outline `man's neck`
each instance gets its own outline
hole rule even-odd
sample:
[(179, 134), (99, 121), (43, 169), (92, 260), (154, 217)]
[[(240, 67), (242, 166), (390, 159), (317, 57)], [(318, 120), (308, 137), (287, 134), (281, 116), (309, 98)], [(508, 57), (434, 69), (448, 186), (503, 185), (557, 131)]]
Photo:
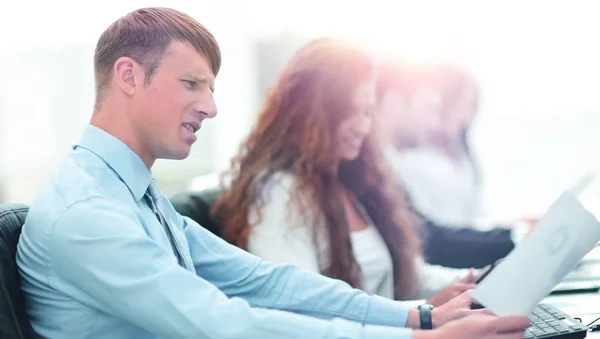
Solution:
[(155, 159), (148, 152), (144, 152), (145, 147), (143, 145), (135, 136), (136, 134), (131, 124), (126, 117), (127, 116), (124, 112), (118, 113), (112, 112), (108, 112), (104, 110), (95, 110), (90, 121), (90, 124), (103, 130), (124, 143), (140, 157), (150, 171), (155, 161)]

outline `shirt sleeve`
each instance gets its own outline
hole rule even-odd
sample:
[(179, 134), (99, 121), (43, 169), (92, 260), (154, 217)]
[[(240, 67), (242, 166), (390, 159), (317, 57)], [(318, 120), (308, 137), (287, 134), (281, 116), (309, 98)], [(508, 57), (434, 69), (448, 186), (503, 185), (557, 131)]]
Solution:
[(254, 307), (278, 309), (325, 319), (342, 318), (364, 324), (405, 327), (410, 308), (392, 300), (375, 296), (368, 296), (365, 292), (352, 288), (346, 283), (304, 270), (294, 265), (284, 264), (276, 264), (262, 260), (251, 254), (227, 243), (209, 232), (190, 219), (184, 217), (186, 235), (191, 248), (191, 254), (197, 274), (211, 283), (228, 296), (232, 298), (239, 297), (247, 301)]
[[(401, 318), (403, 309), (378, 300), (368, 301), (360, 294), (347, 289), (338, 293), (347, 302), (367, 305), (363, 324), (340, 318), (325, 320), (280, 310), (252, 307), (246, 299), (228, 295), (206, 279), (180, 267), (170, 252), (147, 236), (136, 215), (125, 206), (117, 206), (107, 198), (93, 198), (87, 201), (72, 205), (54, 224), (47, 243), (53, 275), (47, 278), (52, 285), (77, 300), (101, 311), (127, 321), (161, 337), (180, 338), (208, 337), (223, 338), (265, 338), (274, 337), (297, 338), (410, 338), (411, 330), (375, 325), (388, 317)], [(294, 270), (264, 263), (254, 257), (239, 252), (196, 224), (187, 226), (197, 244), (195, 248), (195, 264), (211, 278), (221, 271), (233, 272), (215, 281), (228, 292), (239, 290), (241, 296), (261, 293), (252, 289), (258, 286), (271, 287), (276, 293), (278, 287), (291, 287), (288, 282), (296, 280)], [(339, 284), (323, 280), (311, 282), (324, 292)], [(301, 286), (302, 280), (299, 276), (300, 283), (294, 287), (311, 290), (310, 278), (307, 286)], [(198, 261), (199, 250), (204, 250), (203, 259)], [(290, 299), (278, 298), (284, 305)], [(230, 261), (230, 256), (237, 256), (237, 260)]]
[[(319, 274), (317, 251), (312, 241), (312, 229), (293, 207), (288, 203), (292, 182), (290, 177), (282, 175), (269, 182), (262, 201), (262, 220), (253, 228), (249, 240), (249, 248), (253, 255), (232, 246), (221, 246), (222, 239), (214, 237), (205, 238), (203, 228), (187, 217), (183, 217), (188, 242), (192, 248), (192, 256), (197, 272), (210, 281), (230, 296), (243, 296), (252, 306), (282, 309), (326, 319), (341, 317), (367, 324), (371, 324), (404, 327), (408, 316), (409, 307), (392, 300), (374, 296), (370, 297), (362, 291), (354, 289), (344, 282), (330, 279)], [(225, 258), (227, 264), (212, 265), (209, 270), (205, 265), (209, 249), (213, 251), (214, 257)], [(247, 267), (255, 267), (249, 262), (233, 265), (243, 259), (257, 261), (259, 257), (266, 259), (258, 264), (260, 268), (250, 272)], [(250, 274), (243, 285), (229, 284), (229, 279), (235, 280)], [(218, 247), (225, 252), (214, 252)], [(300, 221), (296, 224), (290, 225), (290, 221)], [(213, 240), (220, 243), (205, 243)]]

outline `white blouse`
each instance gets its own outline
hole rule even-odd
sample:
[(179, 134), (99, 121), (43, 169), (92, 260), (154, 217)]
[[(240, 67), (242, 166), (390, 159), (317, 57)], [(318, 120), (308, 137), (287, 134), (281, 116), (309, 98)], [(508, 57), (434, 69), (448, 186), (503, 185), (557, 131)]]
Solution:
[(395, 176), (406, 190), (416, 209), (429, 219), (441, 225), (450, 226), (466, 226), (478, 224), (478, 220), (481, 216), (481, 204), (480, 193), (472, 166), (466, 159), (458, 163), (439, 150), (429, 147), (423, 147), (415, 149), (409, 149), (400, 152), (389, 146), (385, 151), (386, 157), (393, 170)]
[(369, 293), (392, 299), (394, 298), (394, 290), (393, 267), (391, 256), (382, 237), (376, 228), (372, 225), (368, 225), (367, 229), (351, 232), (351, 241), (353, 248), (353, 254), (357, 261), (362, 273), (362, 288)]
[[(292, 175), (280, 173), (273, 175), (266, 186), (259, 201), (261, 205), (261, 220), (257, 225), (257, 209), (250, 209), (249, 222), (254, 225), (249, 236), (247, 248), (249, 252), (271, 262), (293, 264), (307, 270), (318, 273), (328, 266), (328, 242), (325, 228), (319, 228), (320, 235), (314, 243), (312, 219), (305, 220), (300, 216), (297, 206), (288, 203), (290, 199), (290, 193), (294, 180)], [(394, 296), (393, 268), (391, 256), (381, 235), (372, 224), (365, 229), (351, 233), (351, 239), (354, 255), (361, 269), (363, 289), (369, 294), (390, 298)], [(465, 276), (469, 270), (449, 268), (427, 264), (420, 257), (416, 257), (419, 283), (419, 298), (429, 298), (448, 285)]]

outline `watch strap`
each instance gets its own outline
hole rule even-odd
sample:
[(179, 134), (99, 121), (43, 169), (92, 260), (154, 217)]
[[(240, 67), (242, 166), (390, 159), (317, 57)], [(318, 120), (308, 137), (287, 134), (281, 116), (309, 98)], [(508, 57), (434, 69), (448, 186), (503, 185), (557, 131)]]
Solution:
[(433, 307), (431, 305), (423, 304), (425, 305), (420, 305), (418, 306), (420, 322), (420, 328), (424, 330), (429, 330), (433, 328), (432, 319), (432, 311)]

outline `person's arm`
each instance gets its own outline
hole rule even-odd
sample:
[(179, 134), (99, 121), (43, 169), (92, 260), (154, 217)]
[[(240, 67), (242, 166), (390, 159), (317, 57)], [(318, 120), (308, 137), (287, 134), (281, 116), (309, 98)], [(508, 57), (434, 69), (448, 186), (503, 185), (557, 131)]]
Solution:
[[(283, 223), (278, 226), (276, 222), (285, 222), (287, 216), (295, 217), (293, 210), (290, 215), (285, 209), (289, 196), (290, 180), (273, 182), (267, 201), (268, 207), (262, 210), (263, 226), (267, 226), (265, 237), (257, 243), (251, 234), (250, 242), (260, 255), (279, 262), (293, 263), (295, 265), (276, 265), (231, 245), (219, 238), (207, 236), (207, 232), (194, 221), (186, 217), (180, 218), (191, 250), (191, 255), (198, 275), (212, 283), (230, 297), (241, 297), (255, 307), (276, 308), (327, 319), (339, 317), (367, 324), (395, 326), (406, 326), (409, 308), (393, 301), (376, 296), (370, 297), (364, 292), (353, 289), (344, 282), (330, 279), (313, 272), (319, 272), (315, 251), (311, 245), (311, 237), (306, 232), (304, 240), (294, 241), (293, 236), (288, 238), (291, 247), (287, 249), (288, 244), (283, 242), (282, 235), (277, 235), (277, 226), (282, 229), (287, 226)], [(273, 239), (269, 233), (276, 234)], [(300, 227), (291, 231), (296, 232)]]
[[(198, 274), (215, 284), (230, 297), (241, 297), (246, 300), (253, 306), (267, 308), (276, 308), (327, 319), (340, 317), (366, 324), (394, 326), (403, 326), (413, 329), (420, 329), (419, 312), (393, 300), (374, 296), (369, 297), (366, 293), (352, 288), (346, 283), (306, 271), (292, 265), (278, 265), (262, 261), (255, 256), (235, 247), (230, 246), (212, 235), (190, 219), (184, 218), (189, 243), (203, 243), (192, 255)], [(432, 322), (435, 329), (449, 322), (482, 310), (469, 310), (471, 301), (470, 294), (462, 294), (432, 311)], [(224, 266), (213, 258), (208, 259), (200, 253), (212, 250), (212, 254), (220, 257), (223, 262), (229, 263), (228, 269), (214, 270)], [(222, 247), (223, 253), (214, 251), (217, 247)], [(253, 266), (256, 260), (260, 261), (257, 266)], [(430, 338), (445, 338), (436, 335)], [(205, 238), (202, 233), (211, 235)], [(368, 305), (365, 312), (364, 304)], [(421, 331), (415, 331), (415, 336)]]
[[(170, 252), (147, 236), (135, 215), (124, 206), (118, 206), (104, 198), (92, 198), (93, 205), (81, 203), (71, 206), (56, 222), (47, 243), (50, 263), (55, 276), (48, 277), (49, 282), (75, 299), (101, 311), (127, 321), (161, 337), (180, 338), (265, 338), (269, 337), (298, 338), (411, 338), (410, 329), (364, 325), (360, 323), (378, 323), (382, 319), (390, 325), (401, 326), (406, 309), (390, 303), (369, 298), (364, 294), (318, 276), (299, 273), (290, 267), (275, 267), (228, 245), (197, 225), (188, 225), (188, 231), (196, 241), (194, 257), (202, 269), (199, 276), (180, 267)], [(340, 319), (328, 321), (288, 312), (251, 307), (244, 298), (229, 297), (213, 284), (201, 278), (203, 272), (227, 292), (237, 291), (242, 296), (254, 297), (254, 301), (273, 300), (283, 305), (309, 306), (296, 298), (324, 297), (324, 293), (339, 297), (329, 301), (337, 303), (337, 309), (345, 308), (357, 322)], [(328, 308), (321, 304), (311, 304), (316, 308), (323, 307), (323, 313), (335, 310), (336, 306)], [(255, 290), (260, 285), (271, 290)], [(309, 291), (305, 295), (292, 289)], [(258, 297), (274, 294), (278, 298)]]

